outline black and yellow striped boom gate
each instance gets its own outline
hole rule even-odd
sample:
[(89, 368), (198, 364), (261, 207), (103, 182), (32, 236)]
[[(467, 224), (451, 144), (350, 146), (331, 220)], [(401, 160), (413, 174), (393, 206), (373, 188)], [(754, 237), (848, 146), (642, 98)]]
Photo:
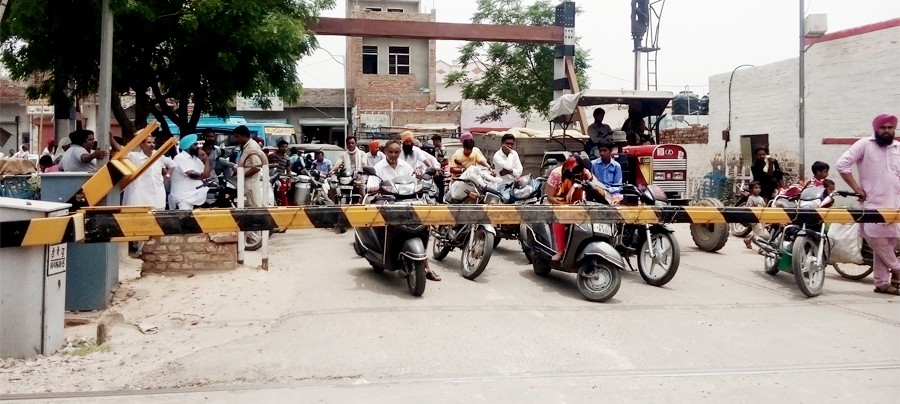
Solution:
[(702, 224), (725, 223), (870, 223), (900, 223), (900, 209), (863, 210), (859, 209), (814, 209), (683, 207), (632, 207), (562, 206), (532, 205), (528, 206), (494, 205), (358, 205), (354, 206), (257, 208), (239, 209), (211, 209), (188, 211), (162, 211), (150, 212), (136, 208), (113, 209), (97, 208), (85, 211), (85, 242), (119, 241), (165, 235), (221, 232), (350, 227), (365, 227), (390, 225), (446, 225), (490, 223), (495, 225), (529, 223), (576, 223), (599, 222), (626, 223), (679, 223)]

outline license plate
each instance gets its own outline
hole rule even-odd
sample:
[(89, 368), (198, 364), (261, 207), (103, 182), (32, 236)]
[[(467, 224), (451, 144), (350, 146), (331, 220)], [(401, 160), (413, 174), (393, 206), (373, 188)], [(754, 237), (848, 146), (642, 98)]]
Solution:
[(337, 189), (342, 190), (352, 190), (354, 187), (350, 185), (342, 185), (337, 187), (339, 188)]

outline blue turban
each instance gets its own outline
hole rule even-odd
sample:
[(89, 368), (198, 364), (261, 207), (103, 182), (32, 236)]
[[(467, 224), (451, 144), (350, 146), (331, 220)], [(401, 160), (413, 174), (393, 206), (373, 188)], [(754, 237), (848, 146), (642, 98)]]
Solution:
[(196, 134), (193, 134), (182, 137), (179, 143), (179, 146), (181, 150), (186, 150), (188, 149), (195, 144), (198, 140), (198, 136)]

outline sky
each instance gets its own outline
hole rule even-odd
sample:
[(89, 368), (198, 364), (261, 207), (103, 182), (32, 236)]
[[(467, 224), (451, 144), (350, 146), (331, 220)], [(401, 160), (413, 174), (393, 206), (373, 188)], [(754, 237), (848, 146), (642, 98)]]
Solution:
[[(726, 73), (743, 64), (762, 65), (796, 57), (799, 51), (799, 0), (666, 0), (661, 14), (659, 34), (658, 71), (659, 90), (678, 92), (687, 89), (701, 95), (708, 93), (708, 77), (718, 74)], [(587, 49), (590, 58), (589, 87), (595, 89), (633, 89), (634, 60), (630, 30), (630, 0), (574, 0), (582, 12), (576, 18), (576, 33), (580, 38), (580, 46)], [(900, 0), (805, 0), (806, 14), (827, 14), (829, 33), (900, 17)], [(343, 68), (339, 62), (345, 50), (343, 37), (319, 36), (320, 46), (338, 57), (333, 58), (321, 49), (297, 63), (300, 77), (306, 88), (342, 88), (344, 83)], [(469, 22), (477, 6), (477, 0), (423, 0), (425, 10), (436, 9), (437, 22)], [(437, 59), (449, 62), (456, 58), (462, 41), (437, 41)], [(337, 7), (322, 13), (328, 17), (346, 17), (346, 0), (337, 0)], [(642, 62), (642, 72), (647, 68)]]

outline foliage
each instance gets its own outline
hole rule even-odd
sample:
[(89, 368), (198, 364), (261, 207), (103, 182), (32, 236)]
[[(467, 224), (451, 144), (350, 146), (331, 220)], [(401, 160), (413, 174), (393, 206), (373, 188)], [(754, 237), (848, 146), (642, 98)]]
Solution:
[[(463, 97), (493, 107), (492, 111), (478, 119), (482, 122), (499, 120), (503, 114), (512, 109), (526, 116), (534, 110), (547, 117), (549, 104), (552, 100), (554, 75), (554, 46), (547, 44), (525, 44), (470, 42), (460, 48), (460, 65), (477, 65), (484, 72), (481, 78), (470, 77), (465, 71), (449, 73), (446, 78), (447, 86), (458, 84), (462, 86)], [(540, 0), (526, 6), (522, 0), (479, 0), (477, 10), (472, 19), (472, 23), (483, 23), (513, 25), (548, 26), (555, 25), (555, 4), (548, 0)], [(587, 54), (585, 50), (576, 47), (575, 68), (580, 88), (587, 87), (587, 80), (584, 73), (589, 67)]]
[[(166, 116), (184, 132), (193, 130), (202, 112), (227, 117), (227, 108), (237, 94), (255, 98), (266, 105), (266, 95), (277, 95), (289, 102), (298, 100), (302, 87), (296, 71), (296, 61), (317, 47), (314, 36), (307, 28), (315, 23), (319, 11), (334, 6), (334, 0), (111, 0), (110, 7), (114, 14), (113, 96), (113, 112), (121, 124), (125, 116), (119, 95), (133, 91), (136, 95), (136, 122), (141, 128), (149, 113), (161, 122)], [(29, 98), (47, 97), (55, 105), (96, 94), (98, 88), (100, 40), (100, 0), (12, 0), (0, 29), (3, 61), (14, 79), (34, 79), (27, 91)], [(135, 129), (128, 124), (127, 132)]]

